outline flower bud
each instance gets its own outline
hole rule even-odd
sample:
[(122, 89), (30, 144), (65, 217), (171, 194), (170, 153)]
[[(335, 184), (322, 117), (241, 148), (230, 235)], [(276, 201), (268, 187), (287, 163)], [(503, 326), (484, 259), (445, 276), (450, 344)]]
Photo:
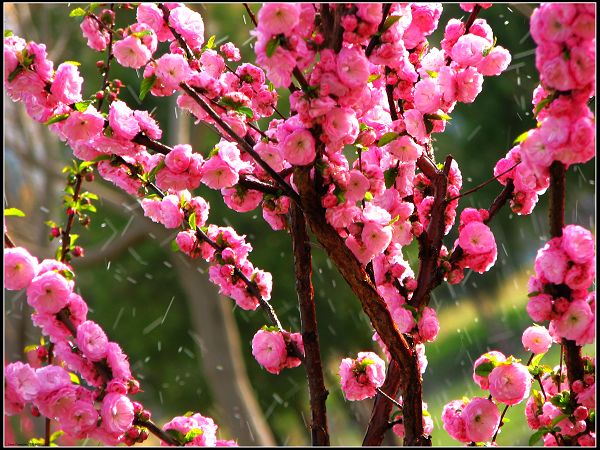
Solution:
[(584, 406), (578, 406), (575, 410), (573, 414), (576, 420), (585, 420), (588, 416), (588, 409)]
[(84, 249), (80, 246), (75, 246), (72, 250), (72, 255), (75, 257), (83, 257), (84, 255)]

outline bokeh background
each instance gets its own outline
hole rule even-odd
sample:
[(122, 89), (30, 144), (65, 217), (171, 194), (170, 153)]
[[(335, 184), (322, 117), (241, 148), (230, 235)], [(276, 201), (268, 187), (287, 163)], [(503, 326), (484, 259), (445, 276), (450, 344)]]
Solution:
[[(138, 399), (153, 411), (155, 421), (161, 423), (191, 410), (213, 417), (220, 426), (219, 436), (246, 445), (301, 445), (310, 443), (308, 393), (303, 367), (272, 375), (261, 369), (251, 355), (251, 337), (266, 321), (261, 311), (249, 312), (236, 308), (231, 300), (220, 297), (207, 279), (206, 267), (170, 250), (174, 234), (144, 218), (137, 201), (97, 178), (85, 188), (101, 196), (89, 230), (76, 229), (87, 256), (73, 262), (78, 289), (90, 306), (90, 318), (103, 325), (110, 339), (120, 343), (130, 358), (133, 371), (143, 385)], [(543, 196), (533, 215), (520, 217), (505, 208), (492, 223), (499, 250), (497, 264), (486, 274), (469, 273), (461, 284), (436, 288), (432, 300), (440, 315), (441, 331), (437, 341), (427, 346), (429, 365), (424, 377), (424, 396), (435, 422), (433, 445), (458, 445), (442, 430), (440, 416), (443, 405), (452, 399), (483, 394), (471, 380), (472, 362), (489, 348), (526, 358), (520, 334), (531, 322), (525, 311), (527, 278), (531, 275), (536, 250), (548, 239), (547, 196)], [(483, 92), (472, 105), (458, 104), (444, 134), (436, 135), (435, 149), (438, 161), (451, 153), (460, 164), (466, 190), (490, 178), (495, 162), (508, 151), (514, 138), (535, 125), (531, 112), (531, 94), (538, 80), (534, 65), (534, 44), (528, 32), (528, 17), (535, 4), (499, 4), (479, 14), (491, 24), (499, 44), (510, 50), (513, 62), (502, 76), (485, 78)], [(46, 220), (64, 221), (60, 203), (64, 181), (61, 169), (73, 155), (41, 125), (29, 120), (20, 105), (15, 105), (4, 94), (4, 206), (21, 208), (28, 217), (5, 219), (14, 241), (29, 248), (40, 258), (53, 256), (57, 243), (49, 241)], [(313, 247), (315, 292), (326, 384), (330, 394), (327, 403), (331, 441), (335, 445), (361, 445), (373, 401), (346, 402), (339, 388), (337, 369), (341, 359), (365, 350), (379, 351), (366, 315), (317, 242)], [(295, 293), (290, 237), (284, 232), (272, 232), (257, 210), (242, 215), (227, 209), (218, 193), (201, 186), (197, 192), (211, 202), (210, 223), (232, 226), (253, 245), (252, 263), (274, 274), (272, 303), (286, 328), (299, 331), (299, 314)], [(85, 79), (84, 97), (101, 87), (95, 62), (106, 57), (89, 49), (79, 29), (79, 19), (67, 17), (74, 4), (4, 4), (4, 27), (25, 38), (45, 43), (55, 67), (63, 60), (78, 60)], [(125, 83), (123, 97), (132, 107), (154, 111), (165, 132), (163, 142), (191, 144), (196, 151), (206, 155), (218, 139), (208, 127), (195, 124), (174, 107), (174, 100), (148, 96), (141, 104), (137, 98), (142, 74), (113, 64), (111, 75)], [(252, 26), (242, 4), (192, 4), (205, 20), (206, 38), (215, 34), (217, 43), (232, 41), (241, 49), (244, 61), (254, 62)], [(595, 170), (591, 163), (568, 170), (567, 222), (595, 229)], [(40, 341), (38, 331), (32, 328), (24, 295), (5, 292), (5, 362), (23, 359), (23, 347)], [(509, 422), (498, 437), (499, 445), (527, 445), (529, 434), (521, 404), (508, 410)], [(42, 433), (42, 421), (25, 415), (4, 420), (21, 442)], [(461, 200), (458, 212), (467, 207), (488, 207), (502, 187), (495, 182)], [(445, 4), (439, 30), (429, 38), (431, 46), (438, 46), (448, 19), (467, 16), (456, 4)], [(117, 25), (132, 23), (132, 11), (118, 10)], [(407, 248), (408, 258), (417, 271), (416, 247)], [(288, 111), (287, 93), (281, 89), (279, 108)], [(548, 363), (558, 364), (557, 348), (544, 358)], [(451, 246), (456, 236), (455, 230), (444, 241)], [(401, 444), (390, 432), (386, 443)]]

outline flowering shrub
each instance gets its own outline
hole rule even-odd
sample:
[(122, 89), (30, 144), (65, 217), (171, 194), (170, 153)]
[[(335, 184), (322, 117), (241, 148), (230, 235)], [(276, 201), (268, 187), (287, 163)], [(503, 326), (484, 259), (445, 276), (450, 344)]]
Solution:
[[(357, 359), (344, 358), (339, 367), (340, 386), (347, 400), (376, 399), (364, 444), (380, 444), (389, 427), (409, 445), (428, 445), (434, 429), (422, 392), (422, 375), (426, 368), (425, 343), (435, 341), (441, 327), (435, 309), (429, 305), (433, 289), (445, 281), (453, 285), (463, 280), (465, 268), (483, 274), (495, 265), (498, 250), (490, 222), (506, 202), (519, 214), (530, 214), (541, 194), (551, 189), (551, 239), (537, 254), (527, 310), (535, 322), (550, 321), (548, 328), (533, 326), (523, 333), (523, 346), (534, 354), (527, 364), (497, 351), (486, 352), (475, 363), (473, 379), (490, 396), (451, 401), (443, 410), (443, 429), (463, 443), (495, 442), (507, 407), (526, 401), (528, 424), (546, 444), (594, 444), (595, 361), (581, 355), (581, 346), (595, 341), (595, 294), (588, 292), (595, 278), (595, 250), (591, 233), (578, 225), (564, 225), (565, 168), (594, 158), (594, 117), (587, 104), (595, 92), (595, 9), (589, 5), (544, 4), (532, 15), (531, 26), (541, 84), (532, 97), (539, 127), (521, 135), (493, 172), (504, 188), (489, 209), (464, 208), (459, 215), (458, 238), (451, 249), (442, 242), (454, 226), (463, 182), (459, 165), (450, 155), (438, 165), (434, 152), (435, 134), (443, 133), (457, 103), (472, 103), (482, 91), (485, 77), (502, 75), (512, 59), (508, 50), (497, 44), (492, 28), (478, 14), (492, 4), (460, 4), (470, 14), (465, 22), (454, 18), (446, 24), (439, 49), (426, 40), (440, 26), (441, 3), (383, 4), (264, 4), (254, 19), (256, 64), (228, 65), (241, 59), (239, 49), (229, 41), (216, 49), (213, 38), (205, 39), (202, 15), (179, 3), (135, 5), (136, 22), (117, 29), (120, 5), (105, 9), (96, 4), (72, 10), (91, 49), (108, 53), (102, 88), (87, 99), (77, 64), (70, 61), (54, 66), (43, 45), (6, 33), (4, 86), (11, 99), (23, 103), (31, 119), (43, 123), (71, 147), (78, 161), (69, 170), (65, 226), (51, 224), (51, 236), (62, 240), (56, 259), (40, 262), (24, 248), (14, 245), (5, 232), (5, 289), (25, 290), (34, 323), (50, 341), (39, 368), (16, 361), (5, 365), (7, 414), (20, 413), (28, 404), (74, 438), (93, 437), (108, 445), (141, 443), (153, 432), (165, 445), (230, 446), (236, 442), (216, 439), (217, 424), (197, 412), (174, 418), (161, 428), (152, 422), (150, 412), (131, 398), (140, 388), (121, 349), (89, 315), (85, 301), (73, 292), (75, 275), (68, 261), (84, 254), (71, 235), (75, 217), (85, 226), (95, 195), (82, 191), (83, 180), (93, 171), (139, 200), (146, 217), (178, 232), (174, 244), (183, 254), (209, 262), (209, 278), (243, 310), (263, 309), (269, 322), (252, 339), (252, 355), (267, 372), (278, 374), (285, 368), (307, 366), (314, 444), (329, 444), (324, 384), (314, 306), (307, 224), (361, 302), (386, 361), (373, 352), (359, 352)], [(284, 330), (271, 303), (272, 276), (249, 261), (252, 245), (232, 228), (210, 223), (208, 201), (194, 192), (205, 187), (220, 191), (228, 208), (242, 213), (261, 207), (263, 217), (273, 230), (289, 230), (293, 243), (298, 295), (303, 325), (300, 333)], [(143, 71), (139, 98), (176, 96), (177, 107), (214, 129), (221, 139), (212, 150), (181, 143), (170, 148), (161, 142), (161, 126), (148, 111), (133, 109), (120, 96), (123, 83), (109, 77), (111, 57), (122, 66)], [(552, 343), (559, 343), (565, 355), (566, 371), (539, 364)], [(274, 88), (290, 88), (290, 117), (277, 111), (278, 93)], [(418, 241), (420, 265), (415, 274), (402, 249)], [(268, 128), (262, 132), (254, 121), (269, 118)]]

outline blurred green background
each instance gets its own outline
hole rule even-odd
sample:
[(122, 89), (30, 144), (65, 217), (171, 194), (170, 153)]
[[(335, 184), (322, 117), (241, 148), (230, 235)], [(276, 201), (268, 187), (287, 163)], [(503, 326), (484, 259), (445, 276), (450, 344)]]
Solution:
[[(274, 376), (261, 369), (251, 355), (250, 342), (256, 330), (266, 323), (262, 312), (239, 311), (229, 299), (219, 299), (207, 282), (203, 267), (180, 261), (170, 250), (171, 235), (140, 217), (135, 199), (118, 194), (98, 177), (86, 187), (102, 197), (88, 232), (78, 229), (88, 257), (74, 262), (79, 290), (90, 306), (90, 319), (103, 325), (110, 338), (123, 346), (145, 391), (137, 396), (152, 412), (159, 423), (191, 410), (213, 417), (220, 427), (220, 438), (239, 439), (240, 444), (300, 445), (310, 443), (308, 396), (304, 370), (300, 367)], [(519, 217), (505, 208), (492, 223), (499, 250), (497, 264), (485, 275), (469, 273), (461, 284), (436, 288), (433, 299), (442, 327), (437, 341), (427, 346), (429, 365), (424, 377), (424, 398), (434, 419), (433, 445), (459, 445), (442, 430), (440, 416), (444, 403), (463, 396), (484, 395), (471, 380), (472, 362), (489, 348), (527, 358), (521, 344), (521, 331), (532, 323), (525, 312), (527, 284), (536, 250), (548, 239), (547, 197), (543, 196), (532, 216)], [(534, 5), (499, 4), (479, 14), (490, 23), (499, 43), (512, 53), (511, 67), (499, 77), (486, 78), (482, 93), (472, 105), (458, 104), (444, 134), (436, 135), (436, 159), (451, 153), (460, 164), (466, 190), (490, 178), (495, 162), (506, 154), (514, 138), (535, 125), (531, 112), (531, 94), (538, 80), (534, 65), (534, 44), (528, 32), (528, 15)], [(27, 243), (41, 257), (52, 257), (56, 243), (48, 243), (44, 220), (62, 221), (59, 194), (63, 187), (60, 169), (72, 153), (49, 135), (43, 127), (24, 118), (20, 105), (5, 105), (5, 203), (24, 209), (29, 219), (7, 218), (8, 229), (18, 243)], [(364, 350), (380, 351), (372, 339), (371, 327), (360, 306), (318, 244), (313, 245), (315, 294), (326, 380), (330, 395), (327, 404), (332, 445), (360, 445), (373, 401), (345, 402), (336, 376), (340, 360)], [(232, 226), (253, 245), (252, 263), (273, 274), (274, 288), (271, 301), (286, 329), (299, 330), (299, 313), (296, 301), (290, 238), (285, 232), (273, 232), (260, 216), (260, 209), (240, 215), (225, 207), (219, 194), (202, 186), (197, 192), (211, 202), (210, 223)], [(69, 17), (67, 4), (4, 4), (5, 26), (24, 38), (45, 43), (56, 67), (63, 60), (79, 60), (85, 80), (84, 95), (91, 95), (101, 85), (94, 62), (106, 56), (88, 49), (79, 29), (79, 19)], [(258, 438), (255, 431), (243, 439), (234, 433), (243, 428), (254, 429), (246, 416), (225, 411), (219, 399), (234, 389), (235, 379), (217, 363), (209, 342), (224, 345), (219, 322), (213, 323), (205, 308), (200, 314), (193, 306), (193, 301), (221, 302), (227, 311), (211, 312), (225, 318), (232, 309), (235, 322), (233, 340), (239, 339), (244, 364), (234, 377), (247, 375), (258, 413), (271, 431)], [(181, 137), (206, 156), (218, 138), (206, 126), (195, 126), (167, 99), (148, 96), (141, 105), (136, 102), (142, 74), (114, 65), (110, 76), (121, 79), (127, 86), (122, 97), (134, 107), (153, 111), (165, 130), (163, 141), (173, 143)], [(250, 20), (241, 4), (195, 4), (191, 6), (203, 15), (207, 38), (214, 34), (218, 43), (232, 41), (242, 49), (243, 61), (254, 61)], [(569, 169), (566, 223), (578, 223), (595, 231), (594, 206), (595, 176), (593, 164)], [(24, 346), (40, 339), (27, 323), (27, 306), (22, 295), (6, 294), (5, 313), (7, 320), (6, 361), (18, 359)], [(526, 445), (530, 434), (523, 417), (523, 404), (508, 410), (511, 421), (497, 438), (500, 445)], [(493, 183), (460, 201), (459, 212), (466, 207), (487, 208), (502, 186)], [(445, 4), (438, 31), (428, 39), (437, 47), (448, 19), (467, 16), (456, 4)], [(132, 11), (118, 10), (116, 23), (122, 26), (132, 21)], [(407, 256), (417, 272), (416, 247), (407, 247)], [(280, 90), (279, 109), (287, 113), (286, 91)], [(12, 418), (15, 433), (28, 434), (16, 418)], [(552, 364), (559, 364), (556, 349), (544, 358)], [(444, 241), (450, 247), (456, 236), (455, 230)], [(389, 435), (387, 443), (401, 443)]]

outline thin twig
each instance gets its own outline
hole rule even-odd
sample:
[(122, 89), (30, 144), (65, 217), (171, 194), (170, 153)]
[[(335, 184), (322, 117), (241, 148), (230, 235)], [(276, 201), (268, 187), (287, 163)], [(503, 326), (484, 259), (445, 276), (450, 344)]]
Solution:
[[(67, 224), (61, 236), (62, 246), (59, 261), (65, 263), (67, 255), (70, 250), (70, 246), (71, 242), (70, 234), (76, 213), (75, 208), (70, 208), (74, 211), (68, 214)], [(76, 183), (74, 189), (73, 199), (73, 203), (76, 203), (78, 201), (80, 193), (83, 180), (83, 174), (79, 173), (76, 175)]]
[(481, 189), (495, 180), (508, 173), (517, 167), (521, 162), (521, 160), (514, 165), (510, 168), (499, 174), (489, 179), (475, 187), (458, 195), (446, 200), (449, 202), (451, 202), (475, 192)]
[[(108, 85), (108, 81), (111, 62), (114, 56), (112, 51), (113, 47), (113, 39), (114, 33), (112, 33), (112, 29), (116, 20), (112, 22), (110, 27), (109, 38), (109, 42), (107, 48), (107, 58), (104, 70), (102, 86), (100, 91), (104, 94)], [(100, 111), (103, 104), (104, 99), (107, 95), (102, 95), (98, 100), (97, 110)], [(111, 3), (110, 8), (111, 11), (114, 11), (114, 3)]]

